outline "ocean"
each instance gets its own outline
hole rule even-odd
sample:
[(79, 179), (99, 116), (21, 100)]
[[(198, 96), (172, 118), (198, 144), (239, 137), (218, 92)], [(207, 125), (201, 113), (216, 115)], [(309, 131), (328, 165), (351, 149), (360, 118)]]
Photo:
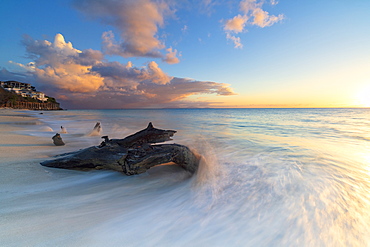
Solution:
[[(19, 127), (12, 133), (19, 138), (33, 138), (42, 143), (38, 146), (23, 144), (21, 153), (17, 157), (0, 160), (0, 246), (202, 246), (370, 246), (370, 109), (132, 109), (128, 110), (78, 110), (37, 112), (33, 111), (19, 111), (32, 117), (30, 121), (6, 123)], [(43, 167), (39, 163), (56, 155), (99, 144), (103, 134), (113, 138), (121, 138), (145, 128), (150, 121), (156, 128), (177, 130), (171, 142), (186, 145), (203, 156), (198, 172), (192, 176), (177, 166), (157, 166), (140, 175), (129, 176), (113, 171), (75, 171)], [(61, 125), (67, 132), (62, 137), (66, 145), (59, 147), (53, 145), (51, 137), (61, 130)], [(102, 133), (95, 136), (92, 130), (97, 121), (102, 124)], [(8, 157), (4, 152), (0, 157)]]

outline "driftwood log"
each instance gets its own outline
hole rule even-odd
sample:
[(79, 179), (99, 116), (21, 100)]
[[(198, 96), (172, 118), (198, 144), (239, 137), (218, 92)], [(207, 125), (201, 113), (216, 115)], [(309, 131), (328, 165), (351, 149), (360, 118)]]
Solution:
[(96, 169), (107, 169), (119, 171), (129, 175), (133, 175), (143, 173), (154, 166), (171, 162), (180, 166), (191, 173), (196, 173), (199, 164), (200, 156), (191, 151), (187, 146), (176, 144), (167, 144), (151, 145), (171, 140), (171, 137), (177, 132), (173, 130), (162, 130), (153, 127), (152, 123), (149, 123), (148, 127), (138, 132), (123, 139), (109, 139), (108, 136), (103, 136), (104, 140), (99, 146), (94, 146), (70, 153), (60, 155), (59, 158), (42, 162), (41, 165), (49, 167), (69, 169), (85, 170)]

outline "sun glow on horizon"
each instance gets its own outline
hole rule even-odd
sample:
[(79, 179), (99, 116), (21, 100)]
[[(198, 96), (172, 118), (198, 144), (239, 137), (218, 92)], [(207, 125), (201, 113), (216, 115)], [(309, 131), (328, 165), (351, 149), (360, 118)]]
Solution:
[(370, 86), (366, 86), (356, 95), (356, 99), (358, 104), (364, 107), (370, 107)]

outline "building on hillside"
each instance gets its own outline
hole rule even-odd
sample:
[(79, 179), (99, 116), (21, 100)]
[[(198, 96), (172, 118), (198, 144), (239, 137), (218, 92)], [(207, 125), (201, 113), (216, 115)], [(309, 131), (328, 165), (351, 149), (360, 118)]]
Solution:
[(15, 91), (17, 89), (25, 89), (33, 91), (36, 91), (35, 87), (28, 83), (24, 83), (15, 81), (1, 81), (0, 84), (0, 86), (4, 88), (5, 89), (14, 89), (8, 91)]
[(48, 99), (45, 95), (44, 93), (35, 91), (27, 90), (22, 90), (18, 91), (18, 93), (19, 94), (23, 97), (28, 97), (36, 99), (43, 102), (47, 101)]
[(44, 93), (40, 92), (37, 92), (35, 87), (28, 83), (24, 83), (15, 81), (0, 81), (0, 86), (9, 91), (13, 92), (22, 96), (23, 97), (28, 97), (36, 99), (40, 101), (44, 102), (48, 100), (48, 96), (47, 98)]

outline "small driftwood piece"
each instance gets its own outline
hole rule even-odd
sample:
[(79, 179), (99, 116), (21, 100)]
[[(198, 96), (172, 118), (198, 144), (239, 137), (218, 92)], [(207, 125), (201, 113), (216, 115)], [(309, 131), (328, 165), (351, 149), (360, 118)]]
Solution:
[(151, 145), (171, 140), (171, 137), (177, 132), (173, 130), (165, 130), (154, 128), (151, 122), (148, 127), (138, 132), (123, 139), (109, 139), (108, 136), (103, 136), (104, 141), (98, 146), (94, 146), (74, 152), (61, 155), (59, 158), (42, 162), (41, 165), (49, 167), (83, 170), (96, 169), (107, 169), (119, 171), (129, 175), (133, 175), (143, 173), (152, 167), (158, 165), (172, 162), (180, 166), (191, 173), (196, 173), (199, 163), (200, 157), (184, 145), (174, 144), (169, 144)]

